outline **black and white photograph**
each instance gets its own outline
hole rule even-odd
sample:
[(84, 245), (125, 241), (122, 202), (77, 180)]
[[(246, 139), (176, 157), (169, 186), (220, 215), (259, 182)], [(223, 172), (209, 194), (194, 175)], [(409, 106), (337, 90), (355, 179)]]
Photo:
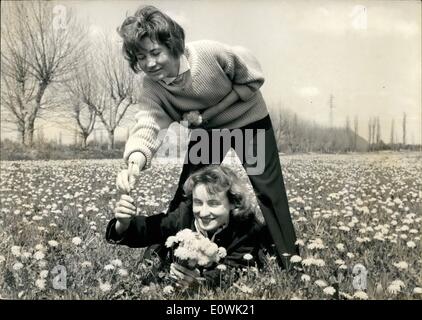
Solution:
[[(306, 0), (293, 1), (211, 0), (1, 1), (0, 286), (0, 300), (175, 300), (159, 312), (165, 316), (196, 318), (202, 315), (257, 315), (253, 300), (422, 300), (421, 222), (422, 174), (421, 2), (384, 0)], [(181, 301), (221, 301), (207, 308), (183, 305)]]

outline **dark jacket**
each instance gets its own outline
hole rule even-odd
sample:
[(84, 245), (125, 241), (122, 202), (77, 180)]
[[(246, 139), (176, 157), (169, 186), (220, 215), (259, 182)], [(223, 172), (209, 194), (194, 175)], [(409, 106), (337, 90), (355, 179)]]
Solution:
[[(179, 231), (188, 228), (195, 231), (194, 218), (191, 205), (183, 201), (180, 206), (175, 210), (167, 214), (162, 213), (150, 216), (137, 216), (133, 218), (126, 232), (119, 236), (115, 230), (116, 218), (112, 219), (109, 223), (106, 230), (106, 239), (109, 243), (129, 246), (134, 248), (145, 247), (155, 244), (161, 244), (165, 242), (169, 236), (175, 235)], [(226, 256), (220, 263), (232, 268), (238, 268), (255, 265), (260, 268), (263, 264), (265, 250), (270, 248), (272, 240), (266, 227), (257, 221), (255, 215), (251, 214), (243, 219), (231, 216), (227, 227), (225, 228), (215, 236), (214, 241), (219, 247), (224, 247), (227, 252)], [(203, 270), (203, 276), (207, 279), (209, 284), (216, 285), (219, 281), (220, 271), (213, 268), (211, 269)], [(247, 261), (243, 258), (246, 253), (252, 255), (252, 260)]]

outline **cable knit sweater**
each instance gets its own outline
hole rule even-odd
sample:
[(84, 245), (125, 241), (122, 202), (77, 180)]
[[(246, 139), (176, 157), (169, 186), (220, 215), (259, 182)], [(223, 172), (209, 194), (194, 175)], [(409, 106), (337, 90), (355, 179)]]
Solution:
[(168, 85), (162, 81), (156, 82), (145, 76), (143, 80), (143, 89), (137, 105), (139, 111), (136, 115), (136, 123), (131, 130), (125, 147), (124, 158), (126, 162), (132, 152), (142, 152), (147, 160), (145, 168), (150, 167), (152, 158), (160, 146), (162, 141), (157, 134), (162, 130), (166, 130), (173, 121), (181, 122), (184, 113), (197, 110), (201, 113), (217, 104), (233, 90), (239, 95), (240, 99), (202, 125), (205, 129), (215, 129), (226, 128), (230, 129), (239, 128), (261, 119), (269, 114), (265, 102), (259, 89), (265, 81), (258, 61), (249, 51), (242, 47), (231, 47), (215, 41), (203, 40), (186, 44), (185, 53), (191, 69), (182, 75), (179, 82)]

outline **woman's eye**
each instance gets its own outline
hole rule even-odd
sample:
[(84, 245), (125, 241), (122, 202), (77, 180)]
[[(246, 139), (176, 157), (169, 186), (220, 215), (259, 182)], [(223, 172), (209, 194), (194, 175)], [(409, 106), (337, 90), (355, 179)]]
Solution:
[(144, 60), (145, 58), (145, 56), (141, 55), (136, 57), (138, 58), (136, 59), (140, 60)]
[(193, 203), (195, 205), (202, 205), (202, 202), (198, 200), (194, 200)]
[(161, 53), (159, 51), (155, 51), (152, 53), (153, 56), (157, 56)]
[(218, 201), (210, 201), (209, 204), (211, 206), (216, 206), (220, 205), (220, 202)]

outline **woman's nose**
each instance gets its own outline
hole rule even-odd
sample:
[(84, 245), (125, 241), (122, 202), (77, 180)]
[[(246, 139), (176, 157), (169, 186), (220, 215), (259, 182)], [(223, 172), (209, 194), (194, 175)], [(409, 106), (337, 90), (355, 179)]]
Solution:
[(155, 58), (151, 57), (150, 57), (148, 58), (147, 59), (147, 66), (148, 68), (152, 68), (156, 66), (156, 62)]
[(206, 206), (202, 206), (200, 210), (199, 215), (201, 218), (206, 217), (210, 215), (210, 211), (208, 207)]

